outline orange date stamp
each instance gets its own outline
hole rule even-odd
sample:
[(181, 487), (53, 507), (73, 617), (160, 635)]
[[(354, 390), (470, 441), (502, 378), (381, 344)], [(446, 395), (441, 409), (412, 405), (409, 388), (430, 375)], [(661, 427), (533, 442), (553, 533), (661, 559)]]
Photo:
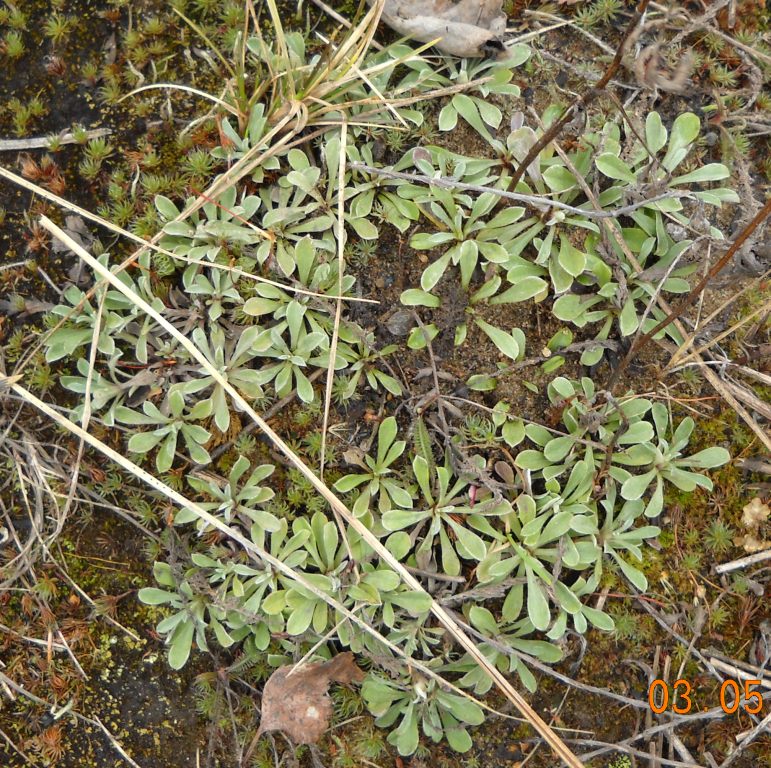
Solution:
[[(656, 679), (651, 683), (648, 693), (648, 703), (651, 710), (658, 715), (669, 709), (676, 714), (689, 714), (693, 706), (691, 683), (684, 679), (680, 679), (670, 686), (663, 679)], [(753, 686), (761, 685), (762, 681), (750, 679), (741, 681), (741, 685), (736, 680), (728, 679), (723, 682), (720, 689), (719, 700), (720, 707), (726, 714), (735, 714), (741, 705), (748, 714), (755, 715), (761, 712), (764, 702), (762, 695), (757, 691), (752, 690)]]

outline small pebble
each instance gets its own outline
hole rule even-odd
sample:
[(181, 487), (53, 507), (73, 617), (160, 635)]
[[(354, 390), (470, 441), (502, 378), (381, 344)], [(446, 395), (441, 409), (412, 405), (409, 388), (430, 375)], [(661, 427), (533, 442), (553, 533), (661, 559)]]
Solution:
[(386, 323), (387, 330), (393, 335), (398, 337), (407, 335), (412, 328), (413, 322), (412, 312), (408, 310), (399, 310), (390, 317)]

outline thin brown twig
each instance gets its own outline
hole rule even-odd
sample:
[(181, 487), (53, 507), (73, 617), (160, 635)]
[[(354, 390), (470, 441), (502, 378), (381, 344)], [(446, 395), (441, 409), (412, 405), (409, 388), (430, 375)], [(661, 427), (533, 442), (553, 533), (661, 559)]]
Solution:
[(632, 34), (637, 28), (642, 19), (650, 0), (640, 0), (617, 48), (614, 58), (599, 81), (586, 92), (577, 98), (549, 128), (531, 148), (510, 179), (508, 189), (513, 190), (521, 179), (526, 170), (546, 146), (555, 139), (572, 118), (577, 108), (585, 108), (599, 96), (620, 68), (626, 48), (626, 44)]
[[(625, 744), (614, 744), (595, 739), (565, 739), (570, 743), (577, 745), (596, 746), (601, 748), (587, 754), (581, 755), (581, 760), (586, 760), (609, 752), (616, 751), (633, 756), (641, 758), (648, 758), (650, 754)], [(659, 762), (663, 765), (675, 768), (703, 768), (698, 763), (690, 762), (685, 762), (663, 758), (659, 758)]]
[[(730, 715), (720, 705), (711, 709), (686, 715), (678, 715), (675, 720), (657, 724), (616, 744), (609, 744), (605, 747), (580, 756), (581, 760), (586, 761), (605, 753), (611, 749), (617, 749), (623, 752), (636, 741), (647, 739), (659, 733), (670, 730), (676, 725), (692, 724), (707, 721), (724, 719)], [(683, 763), (667, 762), (665, 764), (683, 765)], [(572, 743), (576, 743), (577, 739), (566, 739)], [(647, 752), (641, 755), (647, 757)]]
[(21, 758), (25, 760), (28, 766), (36, 766), (37, 764), (33, 758), (23, 752), (4, 731), (0, 728), (0, 735), (6, 742)]
[(612, 374), (609, 386), (612, 387), (637, 353), (646, 343), (675, 320), (680, 318), (682, 314), (700, 294), (712, 279), (728, 265), (738, 250), (771, 213), (771, 198), (769, 198), (763, 207), (746, 226), (723, 255), (691, 291), (676, 305), (670, 311), (667, 316), (646, 333), (638, 338), (631, 346), (626, 356)]

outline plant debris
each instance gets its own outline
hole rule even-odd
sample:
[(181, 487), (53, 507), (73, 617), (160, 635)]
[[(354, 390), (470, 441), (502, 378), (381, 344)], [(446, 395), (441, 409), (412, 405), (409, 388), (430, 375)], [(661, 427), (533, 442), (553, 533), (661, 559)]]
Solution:
[(282, 666), (273, 673), (266, 683), (263, 691), (261, 720), (258, 736), (268, 731), (282, 730), (295, 744), (316, 744), (327, 729), (332, 712), (332, 705), (327, 691), (332, 682), (347, 684), (363, 681), (365, 674), (356, 664), (352, 653), (346, 651), (323, 663), (307, 664), (298, 669), (293, 665)]
[(743, 547), (746, 552), (753, 553), (761, 551), (771, 547), (771, 541), (764, 539), (760, 534), (760, 529), (768, 519), (771, 512), (768, 504), (762, 502), (760, 498), (756, 497), (744, 507), (741, 522), (747, 532), (745, 536), (740, 536), (735, 539), (735, 545)]
[(500, 38), (505, 31), (507, 17), (502, 11), (502, 0), (464, 0), (454, 3), (449, 0), (385, 0), (381, 19), (398, 33), (421, 42), (432, 42), (440, 38), (436, 43), (436, 47), (443, 52), (462, 57), (497, 57), (506, 50)]
[(667, 73), (663, 65), (660, 53), (660, 47), (657, 43), (648, 46), (642, 50), (634, 62), (633, 71), (641, 87), (653, 90), (657, 89), (674, 93), (682, 93), (687, 90), (693, 68), (693, 57), (689, 51), (680, 60), (672, 73)]

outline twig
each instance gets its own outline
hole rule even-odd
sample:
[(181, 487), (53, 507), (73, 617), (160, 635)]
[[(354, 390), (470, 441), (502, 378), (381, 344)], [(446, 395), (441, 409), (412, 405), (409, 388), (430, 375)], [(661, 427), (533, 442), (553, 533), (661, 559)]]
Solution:
[(533, 16), (548, 19), (554, 21), (563, 21), (563, 25), (570, 25), (572, 30), (577, 32), (592, 41), (598, 47), (603, 50), (607, 55), (615, 55), (615, 50), (572, 20), (567, 21), (561, 20), (558, 16), (539, 10), (524, 9), (524, 16)]
[[(768, 451), (771, 451), (771, 434), (754, 420), (733, 395), (725, 386), (721, 379), (710, 368), (701, 358), (699, 358), (702, 364), (702, 370), (707, 380), (720, 394), (756, 435), (764, 445)], [(682, 324), (679, 327), (682, 333)]]
[(0, 735), (15, 752), (25, 761), (28, 766), (34, 766), (38, 764), (30, 756), (26, 754), (18, 747), (16, 745), (4, 731), (0, 728)]
[[(466, 577), (460, 576), (453, 576), (442, 573), (435, 573), (415, 567), (409, 565), (405, 566), (408, 571), (414, 575), (445, 582), (463, 584), (467, 583)], [(447, 601), (439, 601), (445, 605)]]
[(63, 289), (58, 286), (41, 266), (36, 262), (35, 269), (37, 273), (39, 273), (48, 284), (60, 297), (63, 293)]
[[(567, 739), (568, 742), (576, 745), (597, 746), (603, 747), (588, 754), (579, 755), (582, 760), (587, 761), (594, 757), (604, 754), (608, 752), (616, 751), (640, 758), (649, 758), (648, 753), (630, 746), (624, 743), (614, 744), (594, 739)], [(677, 768), (703, 768), (698, 763), (692, 762), (684, 762), (663, 758), (659, 758), (660, 764)]]
[(771, 680), (762, 677), (762, 672), (751, 673), (742, 669), (735, 664), (727, 663), (710, 655), (709, 661), (715, 668), (725, 672), (734, 678), (740, 679), (743, 681), (748, 680), (752, 680), (771, 691)]
[[(688, 27), (673, 38), (672, 43), (676, 44), (686, 36), (699, 30), (703, 30), (712, 35), (716, 35), (730, 44), (767, 64), (771, 64), (771, 57), (739, 41), (722, 31), (718, 26), (707, 24), (731, 0), (724, 0), (709, 7), (707, 11), (701, 16), (689, 23)], [(651, 1), (651, 7), (667, 13), (671, 12), (671, 8)]]
[(710, 662), (699, 650), (694, 647), (679, 634), (672, 629), (669, 625), (659, 614), (655, 609), (646, 602), (638, 599), (638, 603), (642, 606), (647, 613), (652, 616), (657, 623), (669, 634), (684, 646), (689, 652), (693, 656), (699, 660), (705, 666), (712, 676), (722, 683), (724, 679), (714, 666)]
[(6, 264), (0, 265), (0, 271), (23, 267), (27, 267), (27, 265), (32, 265), (33, 262), (30, 260), (25, 260)]
[(614, 76), (620, 67), (625, 51), (627, 41), (638, 26), (642, 19), (650, 0), (640, 0), (617, 48), (614, 58), (599, 81), (589, 90), (574, 101), (530, 149), (524, 159), (509, 180), (508, 189), (514, 189), (531, 163), (535, 160), (544, 148), (558, 136), (561, 131), (570, 121), (578, 108), (585, 108), (596, 99)]
[(121, 745), (102, 722), (98, 717), (94, 717), (93, 721), (102, 731), (116, 751), (134, 768), (141, 768), (125, 751)]
[[(771, 299), (770, 299), (736, 322), (724, 330), (697, 349), (687, 354), (680, 359), (676, 359), (686, 347), (690, 346), (698, 332), (698, 326), (683, 344), (678, 349), (673, 356), (667, 367), (674, 372), (676, 365), (681, 365), (690, 359), (698, 356), (706, 352), (713, 346), (726, 337), (753, 320), (757, 316), (767, 312), (771, 307)], [(702, 326), (706, 326), (706, 321)]]
[(757, 397), (752, 390), (739, 385), (731, 380), (725, 380), (724, 384), (734, 395), (738, 399), (766, 420), (771, 420), (771, 405)]
[[(49, 137), (39, 137), (19, 139), (0, 139), (0, 152), (5, 152), (22, 151), (32, 149), (48, 149), (53, 140), (62, 145), (78, 143), (82, 143), (82, 137), (75, 138), (71, 132), (67, 132), (62, 134)], [(111, 129), (105, 128), (100, 128), (85, 132), (84, 136), (86, 141), (95, 138), (106, 136), (112, 133)]]
[(676, 751), (682, 760), (695, 763), (695, 760), (680, 738), (673, 732), (669, 734), (670, 740)]
[(88, 676), (82, 667), (63, 634), (58, 628), (56, 633), (79, 674), (80, 674), (83, 680), (88, 680)]
[(719, 565), (715, 569), (716, 573), (722, 574), (741, 569), (751, 566), (763, 561), (771, 559), (771, 549), (763, 551)]
[[(716, 658), (752, 674), (754, 679), (761, 677), (770, 670), (767, 669), (762, 669), (759, 667), (748, 662), (731, 658), (716, 651), (712, 648), (708, 649), (711, 658)], [(771, 684), (769, 688), (771, 691)]]
[(766, 460), (754, 457), (752, 458), (740, 458), (736, 459), (735, 464), (738, 467), (749, 472), (755, 472), (768, 475), (771, 475), (771, 461)]
[[(719, 706), (702, 712), (695, 712), (689, 715), (678, 715), (673, 722), (661, 723), (615, 744), (608, 744), (607, 747), (624, 751), (633, 743), (642, 739), (647, 739), (656, 734), (669, 730), (675, 725), (700, 723), (699, 722), (724, 719), (730, 715)], [(581, 755), (581, 760), (587, 761), (604, 753), (609, 750), (605, 748)], [(662, 759), (661, 763), (672, 765), (681, 765), (683, 764)], [(641, 756), (648, 757), (648, 753), (641, 753)], [(701, 766), (693, 766), (693, 768), (701, 768)]]
[(440, 387), (436, 362), (431, 339), (417, 311), (413, 310), (412, 314), (418, 324), (420, 330), (423, 335), (425, 341), (430, 363), (432, 376), (437, 399), (437, 408), (446, 439), (449, 433), (449, 429), (445, 415), (442, 395)]
[[(35, 645), (44, 647), (48, 647), (49, 643), (47, 641), (27, 636), (20, 633), (10, 627), (0, 623), (0, 632), (14, 635), (20, 639)], [(67, 652), (65, 646), (58, 643), (52, 643), (51, 645), (52, 649), (58, 652)]]
[(490, 193), (501, 198), (523, 203), (539, 208), (558, 209), (591, 219), (612, 219), (632, 213), (639, 209), (665, 199), (677, 199), (690, 198), (690, 193), (662, 193), (651, 198), (608, 211), (575, 207), (563, 202), (543, 196), (529, 195), (489, 186), (473, 184), (459, 181), (452, 177), (430, 177), (422, 174), (401, 172), (372, 166), (359, 162), (352, 162), (348, 164), (351, 169), (358, 170), (387, 178), (436, 186), (441, 188), (474, 192), (481, 194)]
[(720, 764), (719, 768), (728, 768), (756, 738), (771, 722), (771, 711), (749, 732), (737, 745), (733, 752), (725, 758), (725, 760)]
[[(657, 746), (654, 740), (648, 740), (647, 748), (648, 752), (648, 763), (651, 768), (660, 768), (660, 764), (657, 760)], [(659, 678), (659, 669), (661, 653), (661, 649), (660, 645), (656, 645), (654, 655), (652, 671), (652, 676), (655, 680)], [(650, 730), (653, 722), (653, 712), (651, 707), (647, 707), (645, 714), (645, 726), (646, 730)], [(666, 684), (667, 680), (662, 676)]]

